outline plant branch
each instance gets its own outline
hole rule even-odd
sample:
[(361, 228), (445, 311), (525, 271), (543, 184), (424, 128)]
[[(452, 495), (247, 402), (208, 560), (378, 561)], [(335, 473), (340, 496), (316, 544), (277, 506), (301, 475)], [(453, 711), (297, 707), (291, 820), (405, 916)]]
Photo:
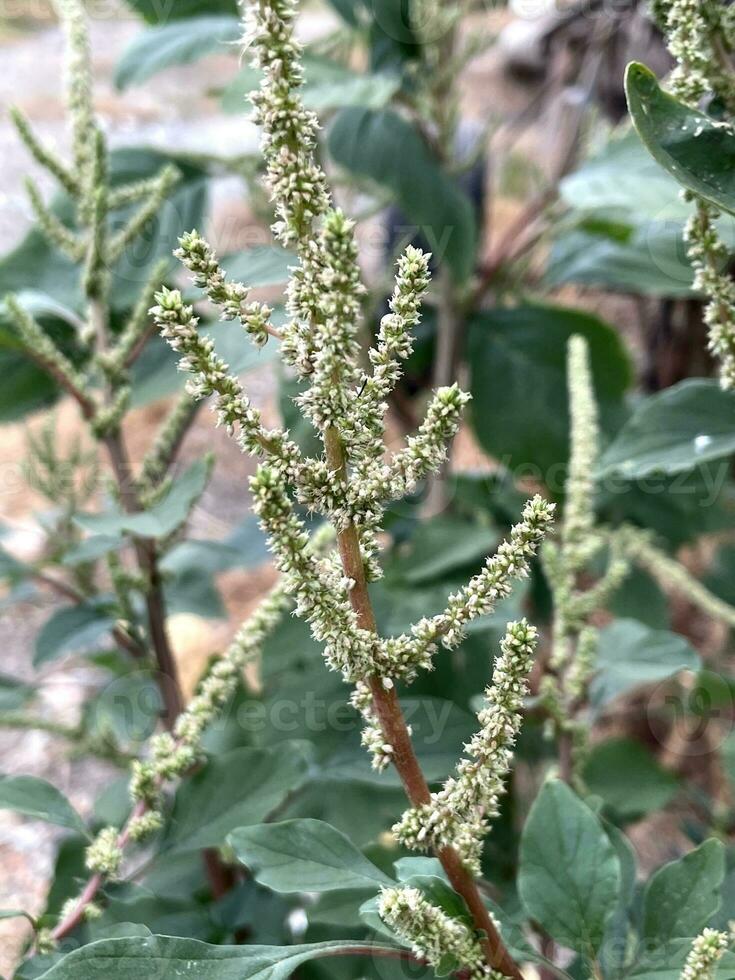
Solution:
[[(184, 708), (176, 663), (170, 645), (165, 625), (166, 611), (162, 579), (158, 562), (157, 547), (153, 540), (134, 537), (133, 541), (139, 566), (146, 579), (145, 600), (150, 638), (158, 667), (163, 677), (159, 686), (164, 703), (165, 713), (164, 720), (167, 727), (171, 729), (177, 717)], [(120, 431), (116, 430), (106, 436), (104, 440), (115, 476), (123, 508), (130, 514), (140, 510), (132, 472)]]
[[(392, 759), (411, 804), (416, 807), (430, 802), (431, 794), (416, 754), (400, 703), (394, 688), (386, 689), (378, 677), (373, 676), (368, 681), (373, 697), (373, 702), (385, 739), (393, 748)], [(474, 880), (464, 867), (458, 854), (452, 847), (441, 848), (437, 855), (455, 891), (463, 897), (471, 913), (489, 965), (514, 980), (522, 980), (522, 974), (504, 944), (487, 910)], [(339, 551), (345, 575), (355, 583), (350, 592), (350, 600), (357, 617), (360, 628), (377, 633), (377, 625), (368, 591), (357, 528), (352, 524), (337, 534)], [(338, 432), (331, 426), (324, 431), (325, 448), (330, 468), (334, 469), (339, 479), (346, 476), (345, 454)]]

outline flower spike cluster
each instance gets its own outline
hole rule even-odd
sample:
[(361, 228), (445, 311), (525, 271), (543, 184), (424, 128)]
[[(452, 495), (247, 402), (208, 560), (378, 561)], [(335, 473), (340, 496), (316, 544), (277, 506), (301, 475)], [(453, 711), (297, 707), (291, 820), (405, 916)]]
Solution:
[(593, 476), (599, 456), (599, 424), (587, 343), (582, 336), (573, 336), (568, 343), (567, 378), (571, 432), (569, 465), (565, 489), (565, 511), (558, 542), (545, 542), (542, 554), (545, 572), (551, 589), (554, 606), (550, 663), (551, 672), (544, 677), (541, 692), (553, 726), (558, 735), (570, 736), (579, 752), (584, 745), (586, 728), (576, 718), (578, 707), (582, 702), (595, 667), (598, 632), (589, 622), (590, 617), (607, 602), (628, 574), (631, 565), (618, 542), (611, 545), (605, 572), (594, 584), (580, 589), (579, 578), (610, 541), (597, 525), (595, 510), (595, 486)]
[(247, 303), (250, 290), (240, 282), (227, 282), (225, 274), (217, 261), (215, 251), (197, 231), (193, 230), (181, 237), (180, 246), (174, 253), (192, 274), (192, 279), (195, 285), (206, 292), (211, 302), (220, 308), (223, 320), (239, 319), (255, 345), (260, 348), (267, 342), (269, 335), (277, 334), (270, 321), (272, 311), (266, 304), (255, 302)]
[(480, 944), (467, 924), (447, 915), (444, 911), (430, 903), (418, 889), (410, 887), (397, 888), (383, 888), (378, 900), (378, 912), (383, 921), (403, 939), (410, 944), (415, 955), (426, 961), (442, 975), (458, 967), (473, 980), (491, 977), (492, 973), (485, 960)]
[(713, 980), (719, 962), (728, 948), (732, 938), (727, 934), (707, 927), (694, 941), (680, 976), (680, 980)]
[(523, 620), (508, 625), (494, 669), (492, 685), (485, 692), (485, 705), (478, 717), (481, 728), (465, 748), (468, 756), (459, 763), (455, 776), (446, 781), (441, 790), (432, 794), (430, 803), (406, 812), (393, 829), (400, 842), (411, 849), (454, 847), (470, 870), (479, 874), (482, 842), (490, 820), (497, 816), (499, 800), (504, 791), (504, 780), (510, 768), (513, 747), (521, 725), (523, 701), (528, 691), (527, 679), (531, 669), (537, 636), (536, 629)]
[[(48, 939), (55, 940), (66, 935), (77, 922), (89, 916), (92, 899), (104, 881), (118, 876), (129, 842), (143, 842), (163, 826), (162, 791), (165, 783), (181, 777), (202, 758), (202, 735), (233, 694), (245, 666), (257, 658), (266, 639), (280, 620), (288, 604), (288, 597), (280, 581), (242, 626), (223, 655), (215, 661), (196, 694), (178, 718), (172, 733), (159, 734), (150, 741), (150, 759), (133, 761), (129, 789), (134, 808), (123, 829), (110, 826), (104, 827), (87, 849), (85, 857), (86, 867), (95, 876), (80, 897), (70, 899), (62, 910), (59, 921)], [(316, 546), (321, 547), (324, 540), (317, 540)]]
[[(659, 19), (665, 32), (669, 49), (677, 64), (670, 77), (670, 87), (673, 94), (687, 104), (696, 107), (704, 96), (711, 94), (717, 97), (726, 109), (732, 122), (735, 111), (735, 73), (724, 62), (720, 52), (731, 49), (732, 15), (727, 5), (709, 0), (663, 0), (659, 5)], [(696, 203), (695, 211), (687, 223), (684, 236), (695, 273), (694, 288), (708, 299), (704, 319), (709, 328), (709, 349), (721, 364), (721, 386), (727, 390), (735, 389), (735, 285), (727, 270), (728, 249), (715, 224), (721, 213), (715, 206), (686, 190), (683, 197)]]
[[(279, 336), (281, 355), (306, 381), (296, 403), (322, 439), (323, 451), (316, 459), (303, 457), (284, 430), (264, 431), (240, 384), (214, 350), (212, 342), (199, 334), (197, 316), (176, 291), (161, 290), (153, 312), (164, 336), (181, 357), (179, 366), (193, 375), (188, 389), (196, 397), (213, 396), (218, 418), (231, 431), (237, 426), (241, 448), (263, 460), (250, 483), (253, 501), (287, 592), (323, 649), (327, 664), (355, 686), (352, 702), (367, 720), (363, 738), (377, 768), (406, 757), (410, 733), (402, 719), (390, 728), (381, 695), (395, 700), (395, 682), (412, 680), (420, 669), (429, 669), (440, 642), (449, 650), (461, 644), (467, 624), (509, 596), (514, 580), (524, 577), (552, 522), (554, 507), (538, 496), (528, 502), (519, 523), (479, 573), (449, 598), (445, 612), (420, 622), (403, 636), (379, 637), (366, 584), (380, 574), (378, 540), (386, 501), (404, 496), (441, 465), (469, 397), (455, 384), (435, 391), (418, 431), (398, 451), (388, 455), (384, 437), (387, 399), (411, 350), (411, 329), (419, 322), (421, 301), (429, 285), (428, 256), (410, 246), (399, 260), (394, 291), (365, 371), (358, 342), (363, 293), (352, 221), (332, 206), (325, 178), (314, 157), (317, 120), (300, 102), (301, 50), (293, 35), (295, 8), (293, 0), (257, 0), (246, 7), (247, 45), (264, 77), (252, 100), (263, 132), (262, 147), (277, 220), (272, 230), (279, 241), (296, 252), (298, 263), (291, 269), (285, 302), (290, 320)], [(431, 841), (441, 849), (449, 842), (469, 868), (476, 869), (488, 820), (494, 815), (518, 726), (536, 631), (524, 621), (509, 625), (479, 733), (468, 746), (468, 755), (431, 810)], [(434, 931), (434, 939), (421, 949), (432, 963), (451, 957), (474, 976), (489, 976), (489, 954), (472, 928), (453, 921), (410, 890), (383, 895), (381, 914), (417, 945)], [(208, 244), (196, 233), (183, 237), (178, 255), (225, 319), (243, 319), (247, 288), (226, 281)], [(296, 504), (322, 515), (338, 534), (338, 553), (316, 556)], [(489, 934), (495, 928), (486, 915), (480, 928)], [(411, 811), (404, 819), (407, 828), (416, 815)], [(445, 817), (433, 817), (440, 806)]]

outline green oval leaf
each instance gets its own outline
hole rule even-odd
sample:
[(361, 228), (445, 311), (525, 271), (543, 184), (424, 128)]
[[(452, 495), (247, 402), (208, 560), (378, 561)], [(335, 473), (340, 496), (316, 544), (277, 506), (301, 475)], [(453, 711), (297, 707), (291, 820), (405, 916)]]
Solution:
[(674, 474), (691, 470), (697, 465), (735, 453), (735, 393), (723, 391), (715, 380), (691, 379), (679, 383), (642, 401), (602, 457), (597, 475), (601, 477), (618, 473), (630, 479), (637, 479), (653, 473)]
[(388, 189), (408, 218), (428, 242), (432, 252), (439, 262), (446, 262), (456, 279), (463, 282), (471, 274), (475, 257), (477, 230), (471, 202), (455, 181), (444, 173), (426, 143), (412, 125), (392, 110), (373, 110), (362, 107), (351, 107), (342, 110), (335, 118), (328, 135), (329, 150), (335, 162), (356, 175), (367, 178)]
[(676, 776), (662, 768), (651, 753), (641, 743), (629, 738), (616, 738), (601, 742), (592, 749), (585, 764), (584, 773), (585, 784), (591, 793), (600, 797), (616, 816), (624, 820), (631, 820), (666, 806), (676, 794), (679, 788), (679, 781)]
[(225, 14), (237, 18), (239, 11), (238, 0), (127, 0), (128, 5), (140, 15), (146, 22), (155, 24), (168, 22), (179, 19), (186, 19), (202, 15)]
[(64, 795), (51, 784), (40, 778), (24, 775), (0, 775), (0, 809), (9, 810), (72, 830), (88, 836), (85, 824)]
[(43, 626), (36, 639), (33, 665), (37, 667), (70, 653), (82, 652), (94, 648), (113, 628), (115, 621), (110, 615), (107, 607), (89, 603), (62, 609), (53, 613)]
[(162, 936), (151, 936), (101, 940), (82, 947), (70, 953), (40, 976), (38, 980), (119, 980), (140, 980), (141, 976), (160, 980), (181, 980), (181, 976), (199, 980), (287, 980), (301, 964), (323, 957), (349, 954), (351, 949), (365, 950), (368, 945), (377, 953), (399, 949), (398, 947), (367, 943), (363, 940), (326, 942), (281, 947), (258, 945), (232, 946), (214, 946), (197, 940)]
[(190, 63), (205, 55), (218, 50), (225, 51), (224, 45), (237, 41), (241, 33), (240, 23), (236, 17), (224, 16), (202, 16), (176, 20), (166, 24), (153, 26), (139, 34), (124, 52), (115, 70), (114, 83), (119, 90), (141, 83), (170, 66)]
[(620, 886), (621, 875), (619, 859), (599, 820), (589, 807), (562, 782), (556, 780), (545, 783), (531, 809), (522, 834), (520, 849), (519, 893), (528, 915), (537, 921), (556, 940), (569, 948), (588, 953), (598, 950), (604, 935), (606, 922), (614, 910)]
[(238, 828), (230, 834), (228, 840), (240, 861), (247, 866), (259, 882), (275, 891), (283, 893), (314, 892), (375, 887), (392, 883), (390, 879), (362, 854), (343, 833), (323, 821), (312, 819), (295, 819), (273, 824), (263, 824)]
[(630, 113), (637, 131), (650, 153), (680, 184), (724, 210), (735, 213), (735, 134), (730, 126), (715, 121), (705, 114), (680, 102), (661, 88), (654, 74), (643, 65), (635, 62), (627, 67), (625, 87)]
[(619, 619), (603, 629), (600, 634), (596, 674), (591, 682), (590, 698), (594, 707), (599, 709), (621, 694), (643, 684), (661, 681), (682, 670), (696, 671), (701, 664), (699, 655), (686, 639), (678, 634), (664, 630), (651, 629), (639, 621), (630, 619)]
[(561, 483), (560, 474), (555, 477), (551, 468), (567, 458), (569, 435), (568, 404), (566, 382), (566, 344), (572, 334), (581, 334), (589, 342), (592, 372), (603, 423), (609, 428), (619, 424), (623, 394), (631, 382), (631, 366), (619, 337), (613, 328), (595, 316), (558, 306), (528, 305), (516, 308), (485, 311), (475, 316), (469, 327), (469, 352), (472, 425), (480, 443), (487, 452), (511, 468), (515, 465), (551, 483)]
[(719, 840), (709, 839), (682, 858), (665, 865), (654, 874), (647, 885), (643, 901), (643, 937), (658, 944), (663, 944), (677, 938), (697, 935), (719, 907), (721, 899), (720, 893), (725, 873), (725, 847)]
[(170, 832), (163, 846), (180, 851), (221, 846), (229, 833), (239, 827), (261, 823), (284, 801), (288, 794), (304, 781), (308, 763), (296, 744), (284, 743), (272, 749), (246, 748), (236, 749), (210, 762), (205, 768), (181, 785), (176, 796)]
[(103, 514), (77, 515), (74, 520), (83, 528), (93, 534), (118, 535), (126, 532), (143, 537), (155, 538), (168, 536), (186, 520), (192, 507), (204, 491), (211, 467), (207, 459), (200, 459), (189, 467), (174, 483), (166, 495), (148, 510), (132, 514), (119, 511)]

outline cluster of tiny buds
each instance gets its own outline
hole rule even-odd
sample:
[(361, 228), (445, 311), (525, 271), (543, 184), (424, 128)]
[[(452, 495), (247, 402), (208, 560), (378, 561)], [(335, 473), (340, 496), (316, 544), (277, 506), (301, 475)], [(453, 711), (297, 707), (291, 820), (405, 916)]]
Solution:
[(683, 969), (680, 976), (680, 980), (713, 980), (717, 965), (723, 956), (732, 940), (732, 935), (709, 928), (707, 928), (694, 940)]
[(277, 221), (273, 227), (274, 234), (285, 246), (308, 247), (314, 220), (325, 213), (329, 205), (329, 197), (323, 172), (313, 158), (318, 122), (314, 114), (306, 110), (296, 93), (302, 81), (301, 47), (293, 35), (294, 4), (288, 0), (280, 0), (270, 4), (251, 4), (248, 9), (245, 46), (253, 51), (253, 65), (263, 70), (264, 76), (260, 89), (249, 95), (255, 110), (253, 120), (262, 126), (263, 134), (261, 146), (266, 162), (267, 180), (276, 203)]
[(222, 318), (226, 320), (239, 319), (256, 346), (261, 347), (265, 344), (271, 331), (270, 318), (272, 311), (267, 305), (257, 302), (246, 303), (250, 290), (240, 282), (229, 282), (216, 257), (215, 251), (197, 231), (194, 230), (183, 235), (179, 241), (179, 247), (174, 254), (192, 274), (192, 279), (195, 285), (205, 291), (210, 301), (221, 310)]
[(509, 538), (501, 543), (495, 554), (487, 559), (484, 569), (463, 588), (450, 596), (446, 610), (434, 618), (421, 620), (412, 630), (412, 635), (408, 642), (422, 652), (439, 641), (448, 649), (454, 649), (464, 638), (466, 625), (475, 618), (492, 612), (497, 603), (510, 595), (513, 580), (528, 577), (529, 562), (552, 525), (555, 506), (537, 494), (525, 504), (521, 521), (512, 528)]
[(665, 17), (669, 49), (678, 63), (670, 79), (672, 91), (685, 102), (696, 104), (710, 89), (710, 76), (715, 58), (710, 35), (710, 25), (703, 10), (706, 0), (671, 0)]
[(399, 259), (394, 291), (389, 304), (391, 311), (381, 319), (376, 346), (368, 352), (374, 371), (363, 378), (358, 399), (351, 419), (353, 431), (349, 433), (352, 445), (362, 440), (375, 447), (374, 454), (378, 459), (381, 455), (386, 405), (385, 399), (400, 377), (400, 361), (409, 357), (412, 351), (412, 329), (419, 322), (421, 301), (429, 285), (429, 263), (431, 256), (412, 246), (408, 247)]
[[(667, 38), (669, 50), (678, 63), (670, 76), (670, 88), (675, 95), (689, 105), (697, 106), (705, 95), (712, 93), (732, 112), (735, 105), (735, 77), (730, 69), (723, 68), (719, 49), (729, 49), (733, 21), (732, 8), (709, 0), (669, 0), (659, 12)], [(709, 348), (721, 363), (721, 385), (727, 390), (735, 389), (735, 287), (727, 271), (728, 248), (721, 238), (714, 223), (719, 215), (715, 206), (686, 190), (684, 197), (696, 203), (696, 209), (685, 230), (689, 257), (695, 269), (694, 288), (709, 299), (704, 318), (709, 328)]]
[(479, 873), (482, 839), (487, 832), (489, 821), (497, 815), (499, 798), (504, 791), (504, 780), (509, 770), (516, 737), (521, 727), (523, 702), (527, 692), (527, 680), (532, 664), (538, 631), (525, 620), (508, 625), (494, 669), (492, 684), (486, 692), (486, 704), (478, 716), (481, 729), (465, 747), (468, 757), (459, 763), (456, 776), (449, 779), (439, 791), (432, 794), (430, 803), (407, 811), (393, 829), (400, 841), (408, 847), (421, 850), (449, 846), (455, 848), (471, 871)]
[(415, 955), (424, 960), (436, 970), (440, 976), (453, 971), (477, 980), (493, 976), (479, 942), (471, 928), (463, 922), (449, 916), (446, 912), (430, 903), (421, 891), (414, 887), (383, 888), (378, 899), (378, 912), (383, 921), (402, 939), (410, 944)]
[(188, 392), (195, 400), (216, 394), (214, 407), (217, 413), (217, 424), (224, 426), (229, 434), (233, 434), (236, 427), (240, 429), (238, 439), (244, 452), (261, 455), (267, 450), (271, 465), (295, 480), (300, 477), (303, 461), (298, 447), (280, 430), (269, 431), (264, 429), (259, 412), (252, 407), (237, 378), (230, 373), (228, 366), (216, 352), (211, 338), (198, 334), (198, 320), (191, 306), (184, 303), (180, 291), (164, 288), (155, 295), (156, 304), (151, 310), (162, 335), (173, 349), (181, 355), (178, 364), (179, 370), (186, 371), (192, 375), (187, 385)]
[(117, 875), (121, 866), (123, 858), (123, 851), (119, 843), (119, 832), (116, 827), (109, 826), (102, 829), (87, 849), (85, 855), (85, 863), (88, 870), (94, 873), (110, 878)]
[[(697, 200), (697, 208), (685, 227), (685, 240), (688, 245), (688, 254), (695, 270), (694, 289), (709, 298), (704, 317), (709, 330), (709, 348), (721, 365), (720, 376), (722, 387), (727, 390), (735, 389), (735, 285), (727, 270), (729, 250), (720, 237), (715, 222), (719, 214), (716, 208), (704, 200)], [(687, 199), (692, 199), (692, 194), (687, 194)]]
[(346, 679), (354, 680), (374, 672), (377, 636), (359, 626), (348, 595), (354, 583), (332, 564), (317, 561), (308, 549), (309, 537), (302, 522), (294, 512), (283, 477), (269, 467), (261, 466), (250, 482), (254, 508), (268, 537), (277, 567), (284, 577), (285, 586), (296, 602), (295, 612), (309, 621), (314, 639), (325, 645), (325, 658), (331, 668), (342, 672)]
[[(358, 680), (352, 693), (350, 700), (351, 705), (361, 714), (365, 722), (361, 737), (361, 743), (370, 755), (372, 768), (379, 772), (384, 770), (392, 761), (394, 750), (392, 745), (387, 741), (378, 717), (374, 710), (372, 693), (369, 686), (364, 681)], [(388, 677), (381, 679), (385, 688), (390, 690), (393, 686), (392, 680)], [(407, 725), (408, 735), (412, 733), (411, 725)]]
[[(102, 907), (98, 903), (91, 902), (84, 906), (83, 913), (84, 921), (89, 922), (95, 921), (101, 917), (103, 913)], [(71, 898), (65, 902), (61, 909), (59, 917), (62, 921), (68, 917), (75, 914), (78, 910), (79, 898)], [(53, 939), (51, 949), (53, 949)]]

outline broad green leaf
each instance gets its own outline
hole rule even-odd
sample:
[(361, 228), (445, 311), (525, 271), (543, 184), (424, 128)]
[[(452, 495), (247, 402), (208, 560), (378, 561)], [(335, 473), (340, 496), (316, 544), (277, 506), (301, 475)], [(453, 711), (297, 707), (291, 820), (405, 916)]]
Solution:
[(711, 838), (678, 860), (665, 865), (656, 872), (649, 881), (643, 897), (642, 932), (644, 939), (662, 944), (681, 937), (697, 935), (720, 906), (722, 885), (725, 873), (725, 850), (721, 841)]
[(167, 576), (165, 587), (169, 612), (187, 612), (207, 618), (222, 618), (225, 614), (225, 609), (214, 579), (218, 573), (235, 568), (260, 564), (264, 558), (261, 552), (251, 554), (222, 541), (191, 540), (181, 542), (168, 552), (161, 562), (161, 568)]
[(356, 891), (352, 890), (344, 891), (325, 892), (321, 893), (316, 904), (309, 906), (307, 912), (308, 921), (310, 925), (314, 924), (349, 928), (362, 924), (361, 907), (371, 896), (373, 889), (363, 889)]
[[(654, 943), (652, 948), (646, 949), (641, 957), (626, 974), (627, 980), (679, 980), (693, 942), (696, 936), (683, 939), (674, 939), (666, 943)], [(731, 980), (735, 975), (735, 953), (727, 950), (714, 972), (715, 980)]]
[[(236, 547), (230, 540), (221, 541), (192, 538), (187, 541), (182, 541), (171, 549), (161, 561), (161, 568), (166, 572), (178, 574), (192, 568), (196, 568), (207, 572), (211, 575), (216, 575), (220, 572), (226, 572), (233, 568), (246, 568), (262, 564), (266, 553), (261, 542), (259, 549), (255, 547), (259, 542), (254, 533), (253, 549)], [(254, 530), (262, 541), (262, 533), (255, 523)]]
[(473, 563), (479, 566), (486, 557), (493, 553), (498, 542), (498, 534), (493, 530), (480, 526), (476, 523), (449, 516), (440, 515), (430, 521), (419, 523), (410, 540), (397, 547), (395, 557), (391, 562), (391, 573), (396, 574), (406, 583), (416, 585), (439, 578)]
[(570, 229), (561, 231), (554, 240), (545, 274), (546, 285), (554, 288), (570, 283), (607, 288), (614, 291), (667, 298), (691, 297), (694, 271), (682, 248), (683, 224), (666, 221), (649, 221), (639, 226), (629, 226), (623, 238), (610, 233), (609, 225), (585, 219)]
[[(633, 129), (622, 137), (615, 136), (597, 153), (561, 182), (560, 193), (569, 210), (568, 217), (557, 226), (545, 279), (551, 287), (573, 282), (647, 295), (675, 297), (692, 295), (693, 269), (683, 241), (684, 227), (693, 210), (692, 204), (682, 200), (679, 185), (651, 156)], [(732, 222), (722, 219), (718, 224), (718, 233), (729, 245), (734, 246)]]
[(225, 619), (227, 614), (222, 598), (211, 573), (205, 568), (190, 567), (177, 572), (167, 579), (164, 587), (167, 611), (171, 613), (187, 613), (206, 619)]
[(627, 223), (634, 217), (648, 221), (661, 219), (663, 212), (670, 221), (683, 225), (691, 212), (691, 207), (680, 199), (678, 183), (653, 160), (636, 133), (631, 130), (621, 136), (615, 135), (596, 153), (560, 182), (560, 193), (565, 205), (584, 215), (600, 219), (604, 216), (608, 222), (619, 221)]
[(654, 630), (666, 630), (670, 625), (671, 619), (668, 598), (657, 583), (648, 573), (637, 567), (632, 567), (622, 584), (607, 603), (607, 610), (615, 617), (635, 620)]
[(607, 923), (605, 935), (599, 955), (604, 977), (618, 975), (625, 963), (629, 947), (629, 936), (631, 931), (630, 912), (636, 889), (636, 859), (635, 852), (627, 836), (618, 828), (608, 822), (604, 822), (604, 828), (614, 848), (620, 862), (621, 874), (621, 885), (616, 906)]
[(176, 480), (165, 496), (146, 511), (130, 514), (119, 511), (102, 514), (77, 515), (75, 519), (80, 526), (93, 534), (118, 535), (126, 532), (143, 537), (157, 538), (169, 535), (186, 520), (194, 503), (198, 500), (206, 485), (210, 470), (210, 466), (207, 460), (201, 459), (193, 464)]
[[(292, 907), (287, 899), (265, 889), (249, 877), (233, 887), (212, 906), (207, 907), (211, 918), (219, 925), (232, 932), (247, 932), (248, 941), (253, 943), (281, 945), (289, 942), (291, 938), (288, 922), (289, 912)], [(347, 926), (352, 926), (360, 922), (355, 911), (349, 920), (343, 923)], [(309, 913), (311, 922), (311, 907)]]
[(625, 81), (625, 87), (630, 113), (637, 131), (653, 158), (682, 185), (724, 210), (735, 213), (735, 134), (729, 126), (715, 121), (705, 114), (680, 102), (661, 88), (653, 72), (637, 62), (628, 66)]
[(679, 788), (679, 781), (676, 776), (662, 768), (650, 752), (638, 742), (629, 738), (617, 738), (604, 741), (594, 746), (585, 762), (584, 773), (585, 783), (591, 793), (599, 797), (621, 819), (634, 819), (666, 806), (676, 794)]
[(13, 677), (4, 674), (0, 674), (0, 712), (7, 711), (12, 711), (22, 707), (31, 700), (35, 693), (33, 686)]
[(125, 542), (123, 537), (118, 535), (92, 535), (71, 548), (63, 556), (63, 564), (70, 566), (93, 561), (105, 556), (112, 551), (116, 551), (124, 547)]
[(157, 894), (147, 888), (129, 882), (109, 883), (105, 889), (106, 902), (103, 916), (89, 926), (89, 939), (94, 940), (127, 935), (142, 935), (150, 936), (154, 933), (204, 940), (212, 935), (210, 910), (190, 894), (183, 893), (174, 898)]
[[(304, 83), (300, 91), (306, 108), (321, 113), (350, 106), (358, 106), (373, 109), (380, 109), (388, 103), (400, 86), (400, 78), (397, 73), (385, 71), (358, 73), (332, 60), (311, 54), (307, 51), (303, 59), (304, 71)], [(258, 70), (248, 67), (243, 69), (224, 90), (221, 101), (222, 107), (226, 112), (240, 114), (246, 111), (248, 94), (259, 87), (262, 75)]]
[(164, 844), (165, 848), (179, 851), (221, 846), (232, 831), (238, 828), (263, 822), (306, 777), (307, 761), (298, 745), (286, 742), (272, 749), (240, 748), (210, 762), (204, 769), (182, 784), (177, 793), (171, 820), (171, 830)]
[(225, 541), (226, 545), (236, 551), (240, 557), (237, 567), (249, 567), (260, 564), (269, 559), (269, 552), (266, 538), (260, 526), (256, 516), (251, 514), (233, 529)]
[(296, 819), (273, 824), (263, 824), (238, 828), (229, 835), (228, 842), (241, 862), (247, 866), (258, 882), (275, 891), (283, 893), (314, 892), (362, 888), (390, 884), (391, 880), (361, 853), (344, 834), (322, 821), (311, 819)]
[(735, 451), (735, 394), (722, 390), (715, 380), (692, 379), (681, 382), (642, 401), (601, 458), (598, 476), (603, 477), (618, 473), (633, 480), (655, 473), (674, 474), (690, 470), (699, 464), (729, 456)]
[(564, 783), (556, 780), (545, 783), (531, 809), (522, 834), (520, 848), (519, 893), (527, 914), (537, 921), (558, 942), (575, 950), (591, 953), (599, 948), (608, 918), (613, 912), (619, 891), (621, 875), (619, 859), (598, 818)]
[(88, 835), (83, 821), (64, 795), (51, 784), (40, 778), (22, 775), (0, 775), (0, 810), (9, 810)]
[(545, 480), (554, 492), (562, 491), (563, 475), (557, 464), (567, 459), (569, 436), (568, 403), (566, 387), (566, 343), (571, 334), (580, 334), (588, 340), (596, 396), (600, 405), (603, 424), (609, 429), (620, 422), (623, 395), (631, 381), (631, 365), (617, 332), (597, 317), (579, 311), (556, 306), (529, 305), (513, 308), (484, 311), (473, 317), (469, 327), (469, 353), (472, 426), (483, 448), (511, 469), (517, 466), (519, 474)]
[(289, 267), (296, 265), (298, 260), (296, 255), (280, 247), (263, 245), (250, 248), (223, 256), (221, 262), (223, 268), (231, 279), (237, 280), (252, 288), (285, 283), (289, 276)]
[(66, 654), (88, 651), (93, 648), (107, 636), (114, 625), (115, 619), (109, 615), (109, 606), (87, 603), (55, 611), (45, 623), (36, 638), (33, 663), (36, 668)]
[[(81, 308), (81, 295), (78, 282), (79, 272), (73, 263), (51, 247), (38, 228), (33, 226), (15, 248), (0, 257), (0, 297), (10, 293), (20, 293), (32, 290), (42, 293), (66, 308), (76, 311)], [(58, 197), (56, 201), (64, 200)]]
[(59, 390), (51, 378), (22, 355), (13, 351), (0, 350), (0, 372), (4, 380), (0, 393), (0, 422), (6, 423), (18, 420), (35, 411), (52, 406), (59, 396)]
[(237, 0), (126, 0), (128, 6), (135, 10), (147, 23), (158, 24), (180, 19), (186, 19), (206, 15), (229, 15), (237, 18), (239, 11)]
[(590, 695), (593, 706), (599, 709), (621, 694), (644, 684), (660, 681), (682, 670), (697, 671), (701, 662), (698, 654), (685, 638), (669, 631), (652, 629), (637, 620), (619, 619), (601, 630), (597, 662), (597, 671), (591, 683)]
[(451, 918), (463, 921), (472, 928), (473, 921), (464, 899), (452, 888), (446, 879), (446, 875), (442, 869), (441, 875), (431, 874), (419, 874), (408, 877), (405, 881), (406, 887), (416, 888), (422, 892), (432, 905), (440, 908)]
[[(255, 945), (231, 946), (214, 946), (196, 940), (161, 936), (101, 940), (73, 951), (41, 976), (38, 980), (101, 980), (140, 980), (141, 976), (160, 980), (179, 980), (187, 975), (200, 980), (286, 980), (304, 963), (324, 957), (349, 954), (350, 948), (366, 949), (365, 940), (333, 941), (284, 947)], [(399, 947), (372, 944), (371, 948), (378, 952)]]
[[(598, 509), (603, 520), (614, 526), (627, 522), (646, 528), (665, 540), (672, 552), (704, 534), (715, 534), (732, 526), (731, 505), (735, 484), (731, 478), (729, 462), (727, 458), (709, 462), (675, 474), (655, 472), (641, 478), (629, 479), (616, 474), (612, 478), (604, 477), (599, 484)], [(626, 579), (626, 587), (631, 587), (632, 579)]]
[(200, 16), (176, 20), (169, 23), (150, 27), (137, 36), (124, 52), (115, 69), (114, 82), (118, 89), (124, 89), (131, 85), (138, 85), (164, 69), (173, 65), (188, 64), (214, 51), (227, 51), (226, 45), (238, 40), (242, 32), (238, 18), (227, 15), (215, 16)]
[(86, 703), (84, 717), (85, 733), (91, 738), (102, 743), (111, 742), (121, 748), (136, 751), (153, 734), (160, 719), (163, 706), (159, 687), (148, 669), (134, 671), (116, 678), (102, 688), (98, 695)]
[[(0, 367), (4, 381), (0, 394), (0, 421), (11, 421), (23, 417), (30, 412), (53, 403), (58, 396), (58, 389), (54, 380), (27, 357), (17, 332), (14, 320), (9, 314), (4, 302), (0, 302)], [(12, 291), (19, 303), (34, 317), (57, 346), (68, 356), (72, 357), (79, 319), (66, 303), (71, 297), (61, 295), (64, 302), (38, 289), (24, 288), (34, 285), (27, 273), (26, 259), (35, 263), (39, 251), (49, 251), (45, 240), (39, 238), (30, 243), (26, 253), (20, 248), (0, 258), (0, 296)], [(57, 273), (63, 275), (62, 270), (56, 267), (48, 273), (55, 285)], [(38, 270), (38, 285), (43, 285), (44, 271), (42, 262)]]
[(350, 107), (340, 111), (330, 128), (328, 139), (329, 150), (335, 162), (356, 176), (366, 178), (388, 189), (414, 228), (414, 234), (421, 234), (438, 262), (446, 262), (456, 280), (463, 281), (471, 275), (475, 259), (477, 232), (473, 209), (469, 198), (443, 170), (423, 139), (409, 122), (392, 110), (374, 110), (358, 107)]
[(359, 14), (362, 8), (361, 0), (328, 0), (330, 5), (350, 27), (357, 28), (360, 24)]
[[(62, 321), (76, 331), (83, 328), (83, 321), (76, 312), (59, 302), (48, 294), (32, 289), (25, 289), (15, 294), (15, 298), (24, 309), (37, 320), (42, 320), (46, 318), (54, 318)], [(8, 316), (4, 301), (0, 305), (0, 325)], [(17, 348), (22, 350), (22, 344), (17, 340)], [(3, 335), (3, 341), (7, 343), (10, 339)]]
[(412, 877), (419, 876), (434, 876), (441, 877), (446, 875), (440, 862), (437, 858), (429, 857), (403, 857), (394, 862), (394, 866), (397, 879), (403, 883)]

